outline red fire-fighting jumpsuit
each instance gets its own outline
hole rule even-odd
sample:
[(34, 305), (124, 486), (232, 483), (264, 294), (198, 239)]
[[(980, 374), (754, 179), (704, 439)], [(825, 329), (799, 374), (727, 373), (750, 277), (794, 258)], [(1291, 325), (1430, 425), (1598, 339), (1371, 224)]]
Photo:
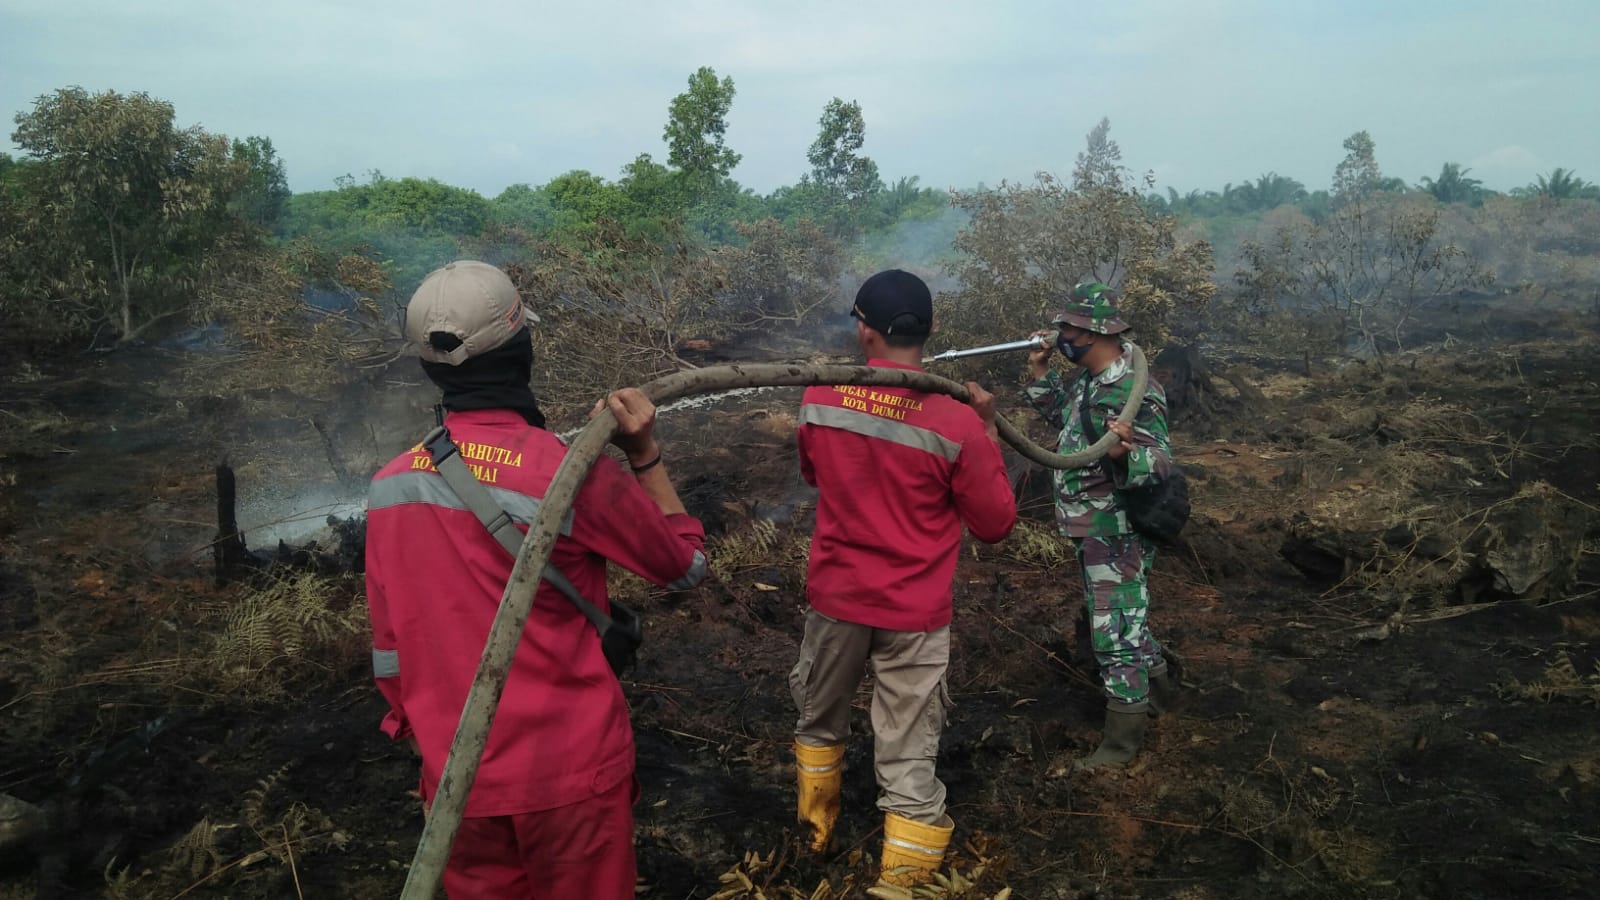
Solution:
[[(964, 526), (985, 543), (1004, 539), (1016, 522), (1015, 501), (999, 449), (972, 408), (947, 397), (902, 388), (812, 387), (804, 394), (798, 439), (802, 476), (820, 491), (807, 577), (808, 614), (805, 638), (789, 683), (799, 712), (796, 741), (810, 747), (838, 747), (848, 738), (848, 709), (869, 661), (876, 676), (872, 713), (880, 809), (913, 821), (934, 824), (944, 815), (945, 788), (935, 775), (935, 761), (949, 698), (945, 684), (955, 571)], [(875, 358), (872, 366), (917, 369)]]
[[(931, 631), (951, 623), (954, 578), (963, 525), (985, 543), (1003, 540), (1016, 522), (1016, 504), (999, 448), (971, 408), (947, 396), (898, 388), (810, 387), (804, 395), (797, 438), (802, 476), (819, 490), (816, 527), (808, 566), (807, 593), (811, 605), (825, 614), (877, 628), (904, 631)], [(920, 371), (919, 367), (873, 359), (869, 366)]]
[[(510, 673), (443, 882), (451, 897), (632, 897), (636, 880), (632, 835), (634, 745), (622, 691), (602, 654), (596, 630), (565, 597), (541, 583)], [(513, 560), (434, 471), (428, 452), (419, 445), (384, 466), (370, 485), (366, 567), (376, 682), (392, 709), (382, 727), (395, 741), (415, 737), (422, 759), (421, 793), (431, 802)], [(592, 603), (607, 610), (606, 561), (611, 560), (656, 584), (688, 589), (705, 575), (704, 528), (690, 515), (666, 516), (621, 466), (604, 458), (590, 471), (549, 558)], [(508, 410), (451, 412), (445, 422), (466, 463), (495, 499), (525, 530), (567, 449), (558, 438)]]

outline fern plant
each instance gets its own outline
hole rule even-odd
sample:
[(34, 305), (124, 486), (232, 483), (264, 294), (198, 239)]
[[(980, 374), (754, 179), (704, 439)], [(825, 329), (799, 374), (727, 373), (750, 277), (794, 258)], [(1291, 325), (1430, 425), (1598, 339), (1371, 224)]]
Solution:
[(333, 602), (349, 593), (333, 580), (306, 573), (272, 583), (264, 589), (245, 596), (226, 613), (224, 626), (200, 662), (201, 668), (227, 692), (269, 699), (280, 695), (310, 663), (322, 669), (335, 668), (326, 664), (338, 661), (369, 628), (363, 604)]

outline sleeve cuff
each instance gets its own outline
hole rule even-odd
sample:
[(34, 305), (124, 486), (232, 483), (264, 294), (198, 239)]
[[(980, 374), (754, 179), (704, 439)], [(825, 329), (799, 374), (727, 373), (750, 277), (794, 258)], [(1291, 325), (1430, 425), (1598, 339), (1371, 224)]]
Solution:
[(1150, 481), (1154, 474), (1154, 459), (1152, 451), (1146, 447), (1137, 445), (1120, 464), (1114, 463), (1109, 467), (1115, 487), (1121, 489), (1138, 486)]

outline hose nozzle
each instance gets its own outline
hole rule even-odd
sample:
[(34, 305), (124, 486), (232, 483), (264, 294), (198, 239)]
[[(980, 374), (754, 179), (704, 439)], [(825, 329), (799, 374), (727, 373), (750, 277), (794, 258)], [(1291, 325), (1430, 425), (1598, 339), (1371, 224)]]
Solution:
[(927, 363), (1022, 350), (1036, 350), (1048, 348), (1050, 345), (1045, 337), (1037, 336), (1021, 340), (967, 349), (951, 350), (932, 356), (923, 358), (922, 363)]

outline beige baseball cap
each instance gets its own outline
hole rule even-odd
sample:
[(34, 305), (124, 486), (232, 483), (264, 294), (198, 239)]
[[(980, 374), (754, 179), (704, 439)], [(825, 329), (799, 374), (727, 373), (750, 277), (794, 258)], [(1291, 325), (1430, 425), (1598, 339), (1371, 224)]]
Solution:
[[(537, 315), (524, 304), (509, 277), (499, 268), (481, 261), (457, 260), (429, 274), (420, 285), (407, 305), (403, 328), (406, 338), (418, 346), (419, 354), (426, 361), (456, 365), (503, 345), (525, 327), (539, 322)], [(429, 339), (435, 332), (453, 335), (461, 343), (447, 352), (436, 347)]]

